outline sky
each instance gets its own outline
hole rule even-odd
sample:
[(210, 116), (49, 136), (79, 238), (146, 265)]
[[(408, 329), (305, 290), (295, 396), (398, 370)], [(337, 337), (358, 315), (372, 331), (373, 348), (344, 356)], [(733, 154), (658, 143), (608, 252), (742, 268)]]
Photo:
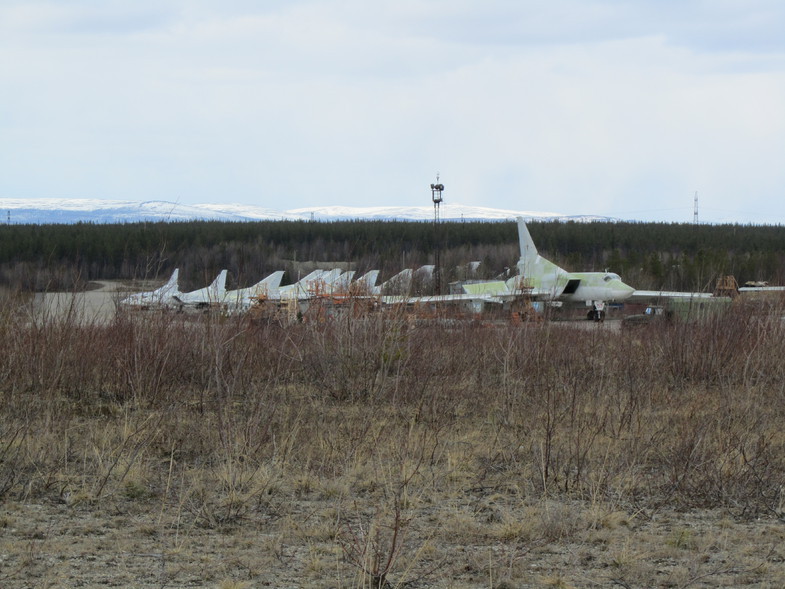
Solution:
[(445, 203), (578, 215), (589, 214), (644, 221), (693, 222), (696, 192), (700, 222), (785, 224), (785, 6), (781, 0), (378, 0), (221, 0), (0, 0), (0, 198), (87, 198), (172, 201), (182, 203), (242, 203), (281, 209), (334, 205), (349, 206), (428, 205), (438, 172)]

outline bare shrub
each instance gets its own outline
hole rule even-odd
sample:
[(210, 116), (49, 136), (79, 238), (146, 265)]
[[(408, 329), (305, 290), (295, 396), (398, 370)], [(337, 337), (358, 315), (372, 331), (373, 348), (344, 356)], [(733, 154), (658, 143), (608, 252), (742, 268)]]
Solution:
[(366, 521), (345, 522), (338, 539), (347, 560), (369, 578), (371, 589), (382, 589), (392, 586), (388, 576), (395, 571), (404, 547), (405, 536), (409, 522), (403, 517), (399, 501), (396, 501), (391, 513), (378, 512)]
[(23, 478), (24, 470), (27, 466), (25, 457), (22, 453), (24, 446), (24, 439), (28, 434), (27, 428), (23, 425), (17, 425), (3, 424), (0, 428), (0, 499), (6, 496), (16, 485), (19, 480)]
[[(9, 314), (0, 332), (0, 373), (5, 377), (0, 406), (5, 419), (1, 442), (6, 449), (6, 488), (51, 489), (80, 469), (92, 469), (90, 490), (100, 496), (123, 486), (123, 473), (147, 460), (173, 461), (174, 475), (209, 467), (208, 483), (231, 468), (223, 493), (242, 498), (247, 507), (260, 497), (243, 480), (274, 465), (282, 481), (290, 477), (322, 481), (354, 476), (358, 487), (375, 493), (391, 480), (391, 464), (402, 481), (414, 469), (413, 487), (447, 489), (459, 484), (526, 494), (630, 502), (651, 507), (677, 501), (686, 505), (733, 506), (747, 513), (781, 511), (779, 483), (785, 473), (784, 440), (781, 433), (785, 345), (779, 308), (740, 307), (731, 314), (692, 324), (673, 324), (622, 334), (550, 324), (489, 327), (470, 322), (411, 322), (403, 316), (373, 316), (283, 326), (277, 322), (204, 314), (120, 314), (112, 324), (98, 324), (73, 315), (58, 318)], [(74, 424), (99, 418), (113, 424), (143, 423), (154, 414), (155, 427), (142, 436), (117, 435), (99, 460), (83, 460), (91, 443)], [(47, 450), (19, 433), (41, 428), (62, 436)], [(157, 480), (177, 480), (167, 472)], [(171, 490), (187, 495), (187, 486)]]

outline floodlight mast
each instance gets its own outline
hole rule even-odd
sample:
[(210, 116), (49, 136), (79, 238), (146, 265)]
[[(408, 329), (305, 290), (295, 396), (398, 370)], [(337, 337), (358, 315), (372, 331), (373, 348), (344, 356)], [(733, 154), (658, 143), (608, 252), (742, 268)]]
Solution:
[(443, 200), (442, 193), (444, 189), (444, 185), (439, 182), (439, 175), (437, 172), (436, 183), (430, 185), (432, 193), (432, 200), (434, 204), (434, 243), (435, 247), (434, 258), (434, 272), (433, 276), (434, 284), (434, 295), (441, 295), (441, 280), (440, 257), (439, 225), (440, 221), (440, 205)]

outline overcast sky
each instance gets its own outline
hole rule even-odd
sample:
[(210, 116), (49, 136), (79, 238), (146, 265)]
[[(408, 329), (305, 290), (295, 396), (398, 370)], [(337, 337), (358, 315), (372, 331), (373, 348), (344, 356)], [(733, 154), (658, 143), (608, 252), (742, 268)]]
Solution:
[(700, 221), (785, 224), (785, 3), (780, 0), (414, 0), (220, 1), (192, 0), (0, 0), (0, 198), (52, 197), (245, 203), (281, 209), (325, 205), (428, 205), (437, 170), (445, 187), (445, 202), (520, 210), (605, 215), (627, 219), (692, 222), (694, 192), (698, 192)]

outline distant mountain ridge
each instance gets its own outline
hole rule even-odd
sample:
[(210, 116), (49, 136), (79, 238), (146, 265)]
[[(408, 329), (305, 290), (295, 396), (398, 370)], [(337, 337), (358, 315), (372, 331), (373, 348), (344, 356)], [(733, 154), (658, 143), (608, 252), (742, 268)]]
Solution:
[[(332, 206), (310, 207), (282, 210), (243, 204), (199, 204), (191, 205), (165, 201), (140, 201), (85, 199), (50, 199), (0, 199), (0, 220), (14, 224), (67, 224), (81, 222), (104, 223), (130, 223), (148, 221), (172, 221), (213, 220), (229, 221), (298, 220), (332, 221), (345, 220), (399, 220), (428, 221), (433, 219), (433, 206), (394, 206), (360, 207)], [(484, 207), (444, 203), (440, 210), (440, 218), (445, 221), (500, 221), (522, 216), (529, 219), (590, 221), (595, 220), (612, 220), (606, 217), (588, 215), (572, 216), (557, 213), (499, 209)]]

